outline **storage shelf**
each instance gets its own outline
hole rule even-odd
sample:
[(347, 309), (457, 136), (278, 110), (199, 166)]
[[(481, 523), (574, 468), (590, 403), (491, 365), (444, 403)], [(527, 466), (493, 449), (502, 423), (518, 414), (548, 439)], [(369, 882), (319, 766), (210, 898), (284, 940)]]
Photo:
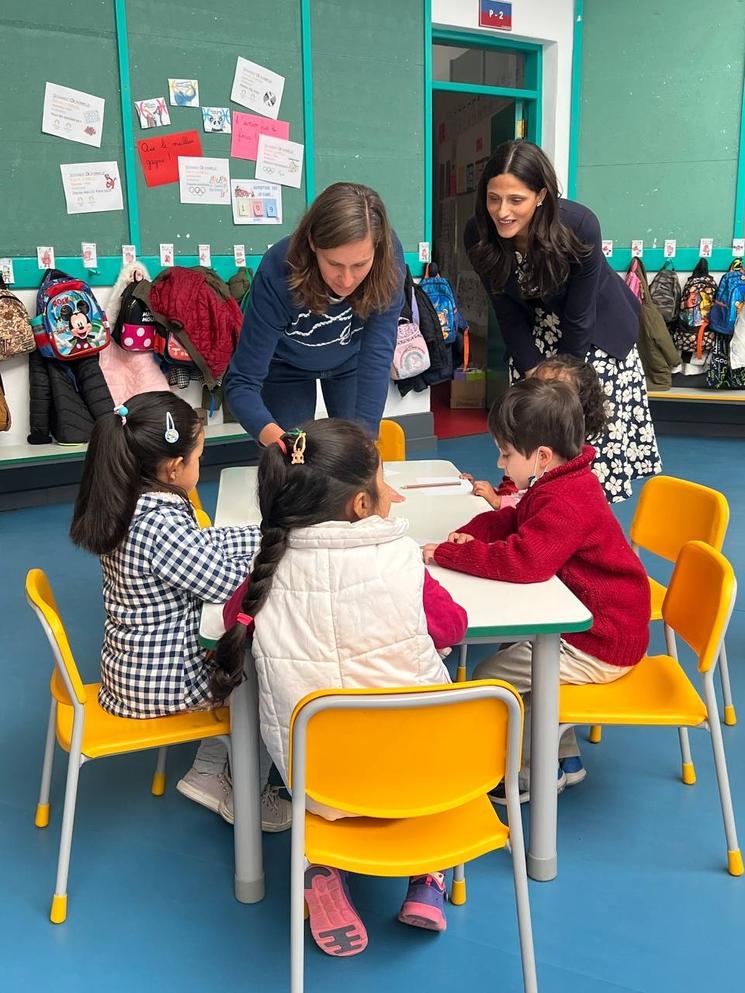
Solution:
[(649, 399), (655, 400), (708, 403), (745, 403), (745, 389), (739, 390), (718, 390), (674, 387), (667, 391), (652, 390), (648, 394)]

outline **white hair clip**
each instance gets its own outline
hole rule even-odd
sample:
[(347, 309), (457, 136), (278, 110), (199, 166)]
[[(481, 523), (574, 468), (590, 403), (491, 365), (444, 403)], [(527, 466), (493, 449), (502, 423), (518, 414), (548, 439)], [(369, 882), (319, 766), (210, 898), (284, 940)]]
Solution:
[(174, 444), (178, 441), (180, 436), (178, 431), (175, 426), (173, 418), (170, 412), (166, 412), (166, 429), (164, 435), (165, 441), (170, 444)]

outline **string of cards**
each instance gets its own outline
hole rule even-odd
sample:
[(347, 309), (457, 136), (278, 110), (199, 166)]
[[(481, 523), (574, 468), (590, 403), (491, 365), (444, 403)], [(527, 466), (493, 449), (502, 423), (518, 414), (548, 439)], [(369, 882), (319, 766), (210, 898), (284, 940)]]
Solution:
[[(711, 258), (714, 247), (714, 238), (701, 238), (699, 244), (699, 255), (703, 258)], [(745, 253), (745, 238), (734, 238), (731, 243), (732, 257), (741, 258)], [(665, 239), (663, 253), (665, 259), (672, 259), (676, 257), (677, 251), (677, 241), (673, 239)], [(631, 243), (631, 258), (642, 258), (644, 251), (644, 240), (635, 238)], [(602, 240), (602, 253), (607, 258), (611, 258), (614, 250), (614, 240)], [(657, 247), (656, 242), (653, 248)]]
[[(149, 187), (178, 183), (180, 203), (231, 206), (234, 224), (282, 224), (282, 186), (301, 188), (304, 145), (290, 140), (290, 123), (279, 119), (285, 77), (246, 59), (238, 56), (229, 100), (254, 113), (247, 113), (222, 106), (200, 106), (198, 79), (168, 79), (168, 104), (164, 95), (135, 101), (138, 118), (143, 131), (172, 125), (169, 107), (200, 109), (203, 133), (231, 135), (229, 157), (204, 156), (198, 129), (158, 135), (136, 141), (145, 184)], [(60, 138), (100, 148), (104, 123), (105, 99), (47, 81), (43, 106), (42, 131)], [(68, 214), (123, 210), (123, 194), (117, 161), (60, 163), (61, 176)], [(232, 178), (229, 158), (256, 162), (254, 178)]]

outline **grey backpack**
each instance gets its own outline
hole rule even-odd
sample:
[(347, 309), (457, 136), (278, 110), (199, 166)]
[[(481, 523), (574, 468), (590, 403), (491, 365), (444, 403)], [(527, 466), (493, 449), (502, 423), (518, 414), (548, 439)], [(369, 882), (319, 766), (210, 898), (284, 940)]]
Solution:
[(679, 315), (681, 299), (681, 288), (677, 273), (668, 259), (664, 264), (663, 268), (656, 273), (649, 287), (650, 297), (652, 301), (659, 310), (668, 326), (676, 322)]

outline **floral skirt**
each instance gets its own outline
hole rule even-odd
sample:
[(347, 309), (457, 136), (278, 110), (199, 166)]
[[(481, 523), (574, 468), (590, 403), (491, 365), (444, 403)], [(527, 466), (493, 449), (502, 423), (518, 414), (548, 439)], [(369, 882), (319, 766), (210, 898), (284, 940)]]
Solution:
[[(620, 502), (632, 496), (631, 481), (660, 473), (662, 466), (648, 404), (645, 378), (636, 345), (624, 360), (617, 359), (600, 349), (593, 349), (586, 358), (594, 367), (606, 397), (608, 424), (606, 434), (591, 441), (598, 452), (592, 469), (603, 486), (609, 502)], [(537, 308), (534, 330), (535, 342), (539, 351), (547, 358), (556, 354), (560, 343), (559, 320), (557, 316)], [(510, 382), (514, 382), (520, 376), (510, 358), (509, 363)]]

